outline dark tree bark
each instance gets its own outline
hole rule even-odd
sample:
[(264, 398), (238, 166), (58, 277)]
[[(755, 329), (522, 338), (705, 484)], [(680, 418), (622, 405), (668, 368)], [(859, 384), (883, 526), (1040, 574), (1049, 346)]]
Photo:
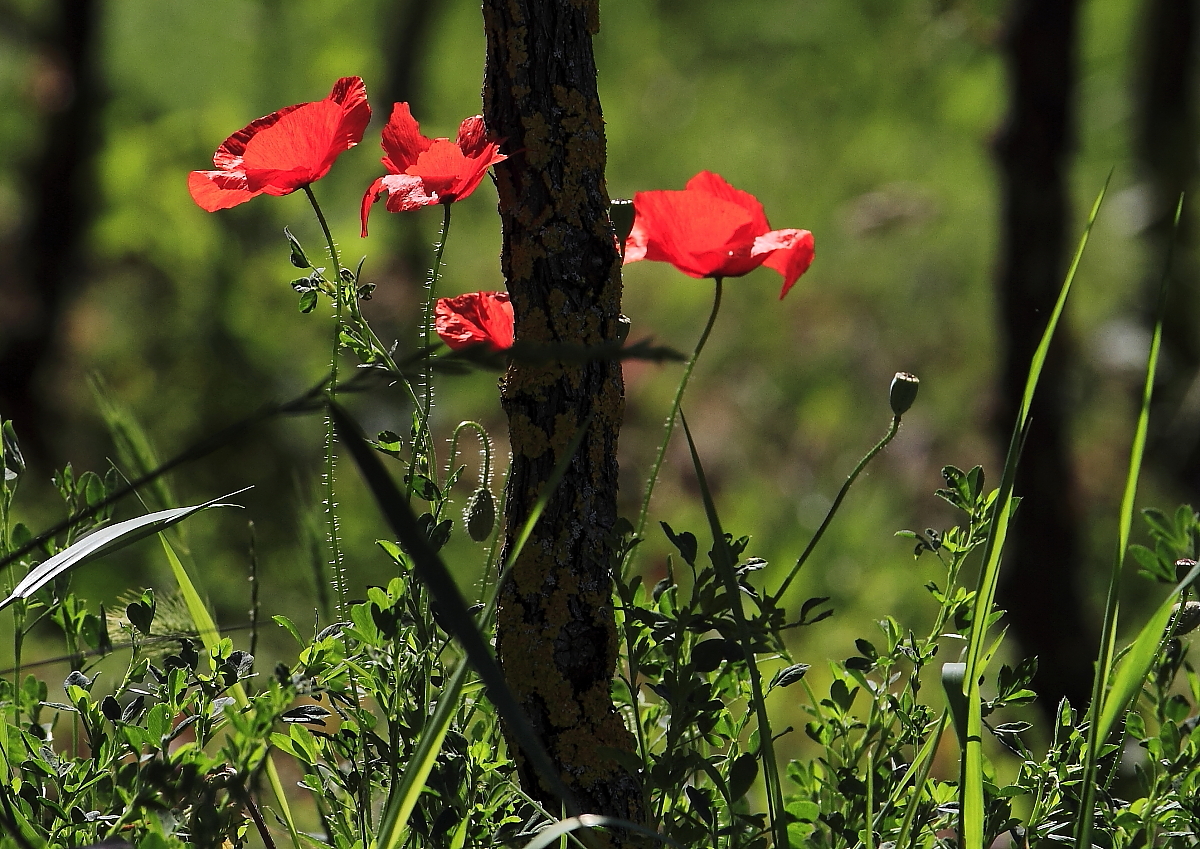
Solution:
[[(1001, 173), (1002, 223), (1000, 266), (997, 290), (1004, 352), (1000, 406), (996, 422), (1001, 445), (1005, 447), (1020, 403), (1031, 359), (1049, 318), (1066, 270), (1069, 199), (1067, 175), (1073, 144), (1073, 103), (1076, 75), (1078, 0), (1014, 0), (1004, 43), (1011, 97), (1008, 116), (994, 147)], [(1074, 477), (1070, 460), (1067, 373), (1069, 345), (1061, 333), (1049, 352), (1031, 413), (1032, 425), (1022, 456), (1015, 490), (1022, 498), (1010, 542), (998, 599), (1023, 650), (1040, 658), (1035, 686), (1049, 712), (1064, 695), (1077, 707), (1089, 699), (1095, 643), (1092, 630), (1080, 606), (1081, 551)]]
[[(619, 362), (598, 359), (587, 363), (512, 364), (502, 383), (502, 401), (509, 420), (512, 458), (507, 498), (507, 550), (568, 444), (591, 415), (581, 446), (501, 591), (497, 647), (506, 677), (583, 810), (643, 821), (640, 784), (607, 750), (634, 751), (633, 739), (615, 710), (609, 693), (617, 657), (611, 579), (616, 554), (611, 532), (616, 517), (617, 439), (623, 408), (623, 382)], [(490, 131), (504, 139), (508, 159), (496, 168), (503, 237), (502, 267), (515, 308), (517, 341), (598, 344), (616, 338), (621, 297), (620, 265), (609, 215), (604, 175), (606, 148), (591, 39), (598, 27), (598, 0), (485, 0), (483, 6), (488, 49), (483, 106)], [(517, 759), (525, 790), (558, 808), (522, 758)]]
[[(1136, 149), (1149, 192), (1149, 218), (1145, 235), (1152, 262), (1144, 299), (1148, 320), (1151, 324), (1158, 295), (1159, 271), (1173, 237), (1176, 241), (1163, 328), (1163, 359), (1152, 417), (1151, 460), (1182, 488), (1195, 505), (1200, 499), (1200, 335), (1195, 331), (1200, 317), (1200, 299), (1194, 229), (1194, 193), (1200, 173), (1196, 152), (1200, 141), (1200, 118), (1197, 97), (1197, 28), (1200, 18), (1196, 0), (1149, 0), (1143, 24), (1138, 86)], [(1173, 220), (1180, 194), (1186, 195), (1178, 234), (1174, 235)]]
[(46, 421), (37, 389), (37, 375), (51, 354), (60, 312), (79, 258), (79, 248), (86, 230), (88, 208), (85, 181), (94, 143), (99, 100), (94, 68), (97, 4), (94, 0), (58, 0), (54, 26), (42, 40), (43, 69), (35, 89), (39, 91), (38, 105), (47, 116), (40, 156), (30, 169), (28, 181), (31, 215), (16, 255), (16, 273), (0, 287), (8, 305), (18, 304), (19, 323), (4, 326), (5, 338), (0, 345), (0, 416), (13, 419), (26, 447), (42, 453), (41, 437)]

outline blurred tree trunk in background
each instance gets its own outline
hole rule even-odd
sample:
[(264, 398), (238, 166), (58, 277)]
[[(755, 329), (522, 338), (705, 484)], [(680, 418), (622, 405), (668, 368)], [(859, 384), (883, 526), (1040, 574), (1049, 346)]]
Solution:
[[(1003, 352), (1001, 394), (995, 425), (1002, 450), (1006, 447), (1024, 390), (1029, 365), (1046, 325), (1068, 265), (1069, 194), (1067, 180), (1073, 137), (1078, 0), (1013, 0), (1004, 41), (1010, 96), (1008, 115), (994, 146), (1001, 173), (1002, 223), (997, 291)], [(1070, 458), (1067, 371), (1069, 343), (1061, 332), (1049, 352), (1031, 414), (1032, 424), (1022, 455), (1015, 490), (1022, 498), (1010, 540), (998, 599), (1025, 654), (1037, 654), (1040, 663), (1035, 685), (1044, 710), (1051, 712), (1064, 695), (1078, 708), (1089, 701), (1095, 644), (1092, 629), (1081, 607), (1081, 551), (1076, 491)]]
[(96, 64), (98, 3), (93, 0), (57, 0), (48, 30), (38, 36), (38, 55), (28, 77), (35, 107), (45, 118), (40, 151), (26, 169), (26, 223), (19, 235), (10, 276), (0, 286), (5, 303), (0, 344), (0, 416), (14, 420), (25, 450), (44, 455), (47, 418), (36, 381), (52, 353), (61, 313), (79, 263), (81, 244), (86, 234), (93, 192), (87, 183), (91, 157), (97, 139), (100, 98)]
[(1180, 194), (1186, 194), (1173, 261), (1163, 336), (1164, 361), (1160, 371), (1152, 428), (1150, 459), (1180, 487), (1195, 506), (1200, 506), (1200, 297), (1195, 248), (1195, 196), (1200, 168), (1197, 157), (1200, 146), (1197, 92), (1197, 0), (1148, 0), (1143, 23), (1137, 91), (1136, 153), (1140, 161), (1146, 196), (1145, 235), (1150, 258), (1144, 301), (1148, 325), (1153, 323), (1161, 270), (1173, 232), (1173, 219)]
[[(615, 359), (578, 363), (512, 363), (502, 384), (502, 403), (509, 419), (512, 460), (507, 494), (506, 553), (570, 441), (586, 423), (586, 435), (501, 591), (497, 646), (507, 679), (583, 810), (643, 821), (642, 796), (638, 781), (609, 752), (634, 752), (634, 741), (611, 702), (610, 689), (617, 655), (611, 579), (616, 553), (612, 530), (616, 518), (617, 440), (624, 404), (621, 366)], [(490, 132), (503, 139), (508, 159), (496, 167), (503, 235), (502, 268), (515, 309), (517, 341), (598, 344), (616, 338), (621, 300), (621, 277), (604, 176), (606, 147), (591, 37), (599, 27), (599, 0), (484, 0), (487, 49), (483, 107)], [(559, 804), (518, 754), (519, 775), (525, 790), (558, 811)]]

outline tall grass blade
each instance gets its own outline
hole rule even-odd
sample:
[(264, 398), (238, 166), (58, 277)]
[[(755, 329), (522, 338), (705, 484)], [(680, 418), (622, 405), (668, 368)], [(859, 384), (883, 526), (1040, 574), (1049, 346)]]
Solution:
[[(373, 845), (385, 849), (396, 849), (404, 840), (408, 821), (440, 751), (454, 714), (459, 705), (470, 664), (461, 663), (440, 695), (436, 709), (426, 724), (420, 743), (397, 783), (392, 789)], [(564, 452), (517, 535), (480, 618), (478, 628), (485, 633), (490, 631), (499, 596), (499, 590), (563, 477), (591, 421), (589, 417)]]
[(1169, 626), (1173, 608), (1182, 593), (1200, 577), (1200, 565), (1196, 565), (1188, 574), (1164, 599), (1151, 618), (1143, 627), (1131, 647), (1117, 666), (1112, 685), (1101, 702), (1100, 718), (1096, 725), (1096, 739), (1102, 743), (1120, 718), (1131, 705), (1152, 668)]
[(222, 501), (247, 490), (245, 488), (202, 504), (159, 511), (121, 522), (95, 531), (32, 569), (16, 586), (8, 597), (0, 602), (0, 611), (17, 600), (27, 598), (54, 579), (79, 566), (159, 532), (203, 510), (218, 507), (238, 507), (242, 506)]
[(681, 849), (680, 844), (668, 837), (646, 827), (618, 818), (593, 814), (584, 814), (559, 821), (541, 831), (521, 849), (545, 849), (564, 836), (581, 828), (594, 828), (598, 827), (617, 828), (641, 834), (676, 849)]
[[(210, 652), (216, 647), (220, 639), (220, 633), (218, 628), (185, 568), (165, 535), (160, 533), (159, 538), (190, 615), (205, 649)], [(300, 835), (294, 820), (283, 785), (269, 751), (264, 762), (264, 769), (281, 814), (289, 833), (294, 849), (301, 849)], [(232, 684), (229, 691), (239, 708), (246, 708), (251, 704), (241, 682)]]
[(490, 700), (507, 722), (510, 730), (541, 779), (549, 789), (561, 798), (570, 816), (581, 813), (573, 795), (562, 780), (532, 726), (506, 683), (503, 673), (453, 579), (439, 557), (430, 546), (407, 500), (391, 478), (352, 418), (336, 403), (330, 402), (330, 411), (340, 438), (351, 454), (385, 518), (413, 561), (414, 572), (426, 586), (439, 606), (445, 626), (461, 646), (487, 688)]
[(742, 605), (742, 591), (737, 582), (734, 559), (726, 540), (686, 418), (681, 409), (679, 416), (689, 447), (713, 540), (714, 568), (725, 586), (750, 676), (752, 700), (757, 719), (761, 758), (766, 786), (770, 826), (774, 835), (776, 849), (785, 849), (789, 846), (784, 809), (782, 786), (774, 753), (773, 738), (766, 708), (760, 673), (757, 666), (753, 641)]
[(930, 775), (934, 759), (949, 717), (949, 711), (944, 711), (938, 722), (936, 731), (921, 749), (890, 801), (893, 806), (898, 800), (899, 794), (907, 784), (909, 774), (920, 764), (920, 771), (913, 788), (911, 801), (906, 808), (899, 835), (895, 844), (895, 849), (908, 849), (911, 833), (920, 802)]
[(1015, 474), (1025, 435), (1029, 426), (1029, 413), (1045, 361), (1079, 265), (1111, 178), (1111, 172), (1092, 208), (1083, 234), (1041, 339), (1032, 359), (1021, 403), (1011, 437), (992, 523), (984, 549), (982, 566), (977, 586), (964, 680), (968, 704), (965, 734), (959, 730), (962, 747), (960, 791), (960, 844), (966, 849), (984, 849), (984, 815), (981, 678), (985, 670), (984, 649), (990, 616), (994, 603), (1003, 549), (1012, 516)]
[[(1147, 436), (1154, 381), (1160, 353), (1168, 284), (1176, 238), (1171, 238), (1158, 291), (1155, 328), (1149, 351), (1140, 409), (1131, 452), (1119, 519), (1119, 536), (1106, 596), (1106, 605), (1089, 714), (1089, 725), (1082, 783), (1083, 793), (1076, 828), (1076, 846), (1089, 849), (1094, 818), (1097, 766), (1100, 751), (1118, 715), (1127, 709), (1154, 661), (1175, 598), (1190, 582), (1191, 575), (1160, 607), (1142, 630), (1122, 665), (1111, 691), (1104, 695), (1112, 669), (1119, 612), (1119, 585), (1133, 520), (1134, 504)], [(1174, 227), (1177, 235), (1183, 200), (1181, 195), (1175, 212)]]

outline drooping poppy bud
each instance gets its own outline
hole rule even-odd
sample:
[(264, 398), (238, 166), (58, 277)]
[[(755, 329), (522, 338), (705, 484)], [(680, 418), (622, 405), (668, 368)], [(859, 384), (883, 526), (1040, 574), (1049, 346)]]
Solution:
[(464, 510), (464, 522), (469, 536), (476, 542), (482, 542), (490, 537), (495, 523), (495, 507), (494, 498), (490, 490), (485, 487), (480, 487), (471, 497)]
[(920, 381), (916, 376), (905, 372), (897, 372), (891, 384), (889, 394), (889, 402), (894, 415), (899, 417), (908, 411), (917, 397)]

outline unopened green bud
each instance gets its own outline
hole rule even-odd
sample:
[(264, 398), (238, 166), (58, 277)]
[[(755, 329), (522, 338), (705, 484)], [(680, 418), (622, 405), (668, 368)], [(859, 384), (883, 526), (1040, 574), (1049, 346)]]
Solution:
[(897, 372), (891, 384), (889, 395), (889, 402), (894, 415), (898, 417), (903, 415), (912, 405), (916, 398), (919, 387), (919, 379), (914, 375), (904, 372)]
[(619, 243), (623, 246), (633, 227), (635, 215), (634, 204), (632, 200), (624, 199), (612, 199), (610, 203), (610, 215), (615, 233)]
[(469, 535), (474, 542), (482, 542), (490, 537), (495, 523), (495, 508), (494, 499), (489, 489), (481, 487), (470, 498), (464, 511), (464, 522)]
[(631, 320), (626, 316), (622, 314), (618, 316), (615, 340), (618, 344), (624, 344), (629, 334), (631, 327)]
[(1200, 624), (1200, 601), (1189, 601), (1184, 603), (1174, 605), (1173, 614), (1176, 620), (1175, 631), (1176, 636), (1181, 636), (1195, 630)]

